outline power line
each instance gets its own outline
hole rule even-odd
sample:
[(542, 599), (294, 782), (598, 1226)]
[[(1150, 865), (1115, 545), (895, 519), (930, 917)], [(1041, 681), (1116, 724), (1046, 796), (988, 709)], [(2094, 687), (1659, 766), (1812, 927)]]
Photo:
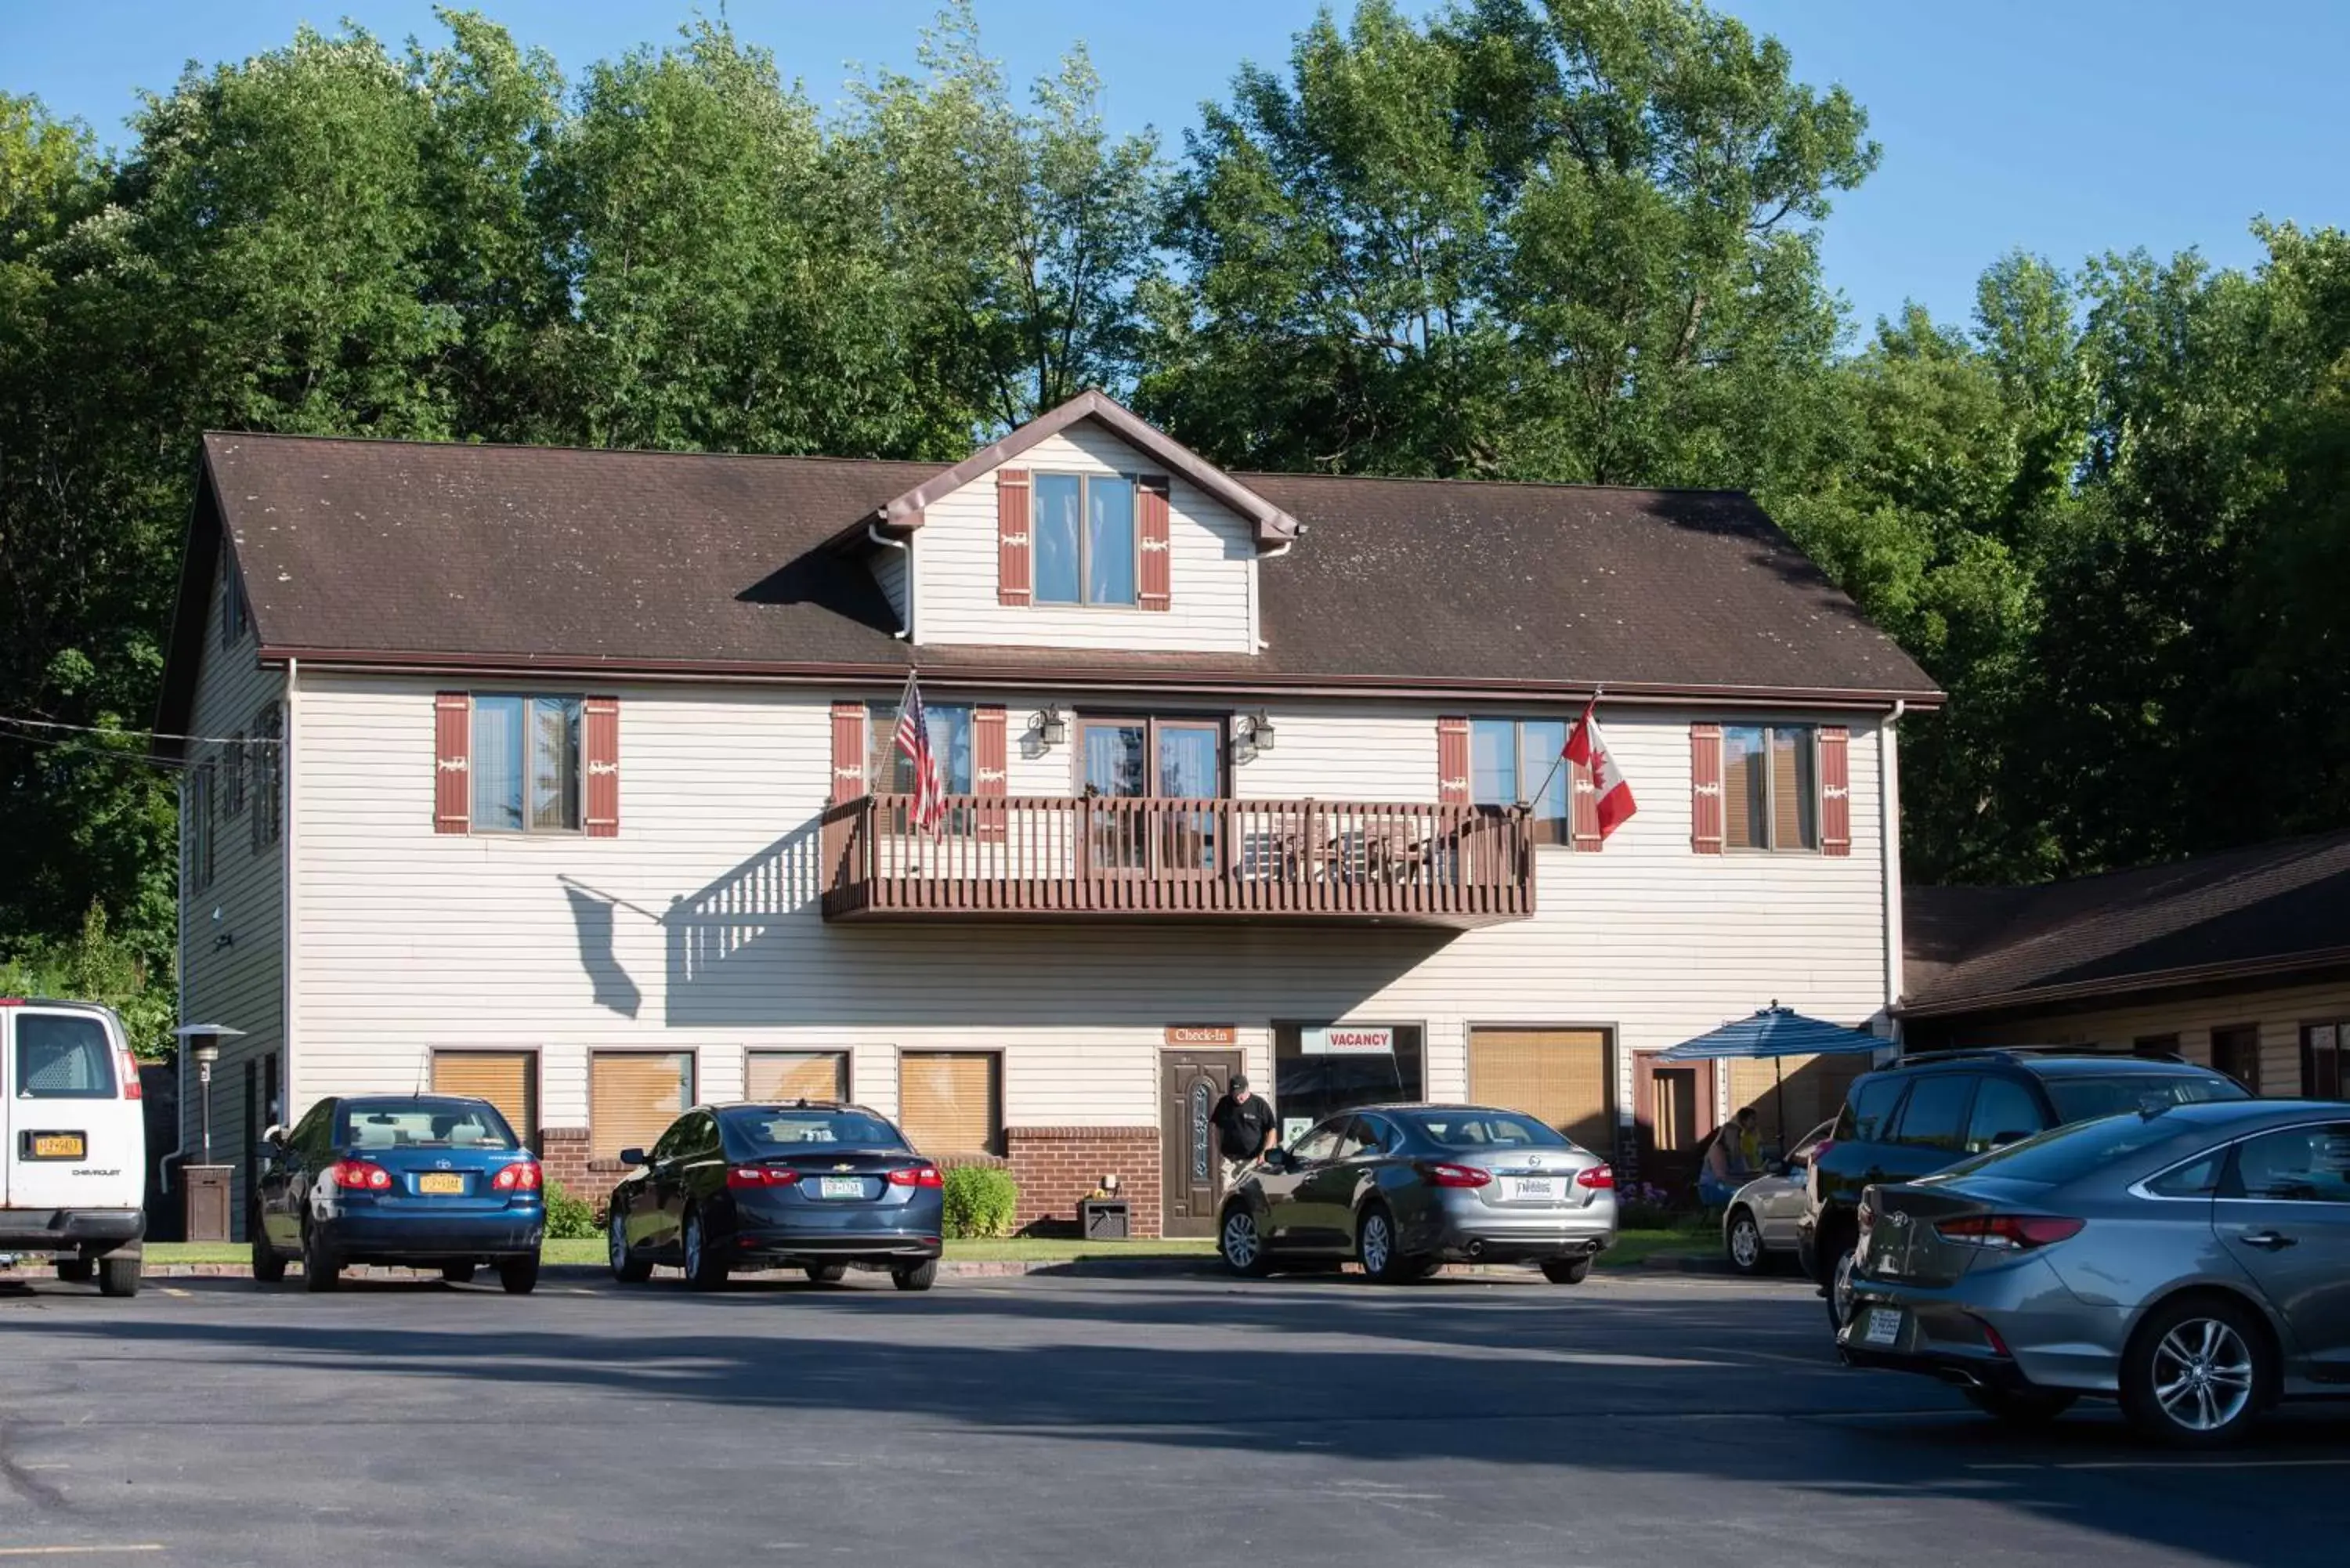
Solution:
[(121, 739), (218, 744), (275, 745), (283, 743), (279, 738), (255, 734), (234, 737), (183, 734), (109, 727), (81, 725), (38, 720), (0, 713), (0, 723), (52, 731), (70, 732)]

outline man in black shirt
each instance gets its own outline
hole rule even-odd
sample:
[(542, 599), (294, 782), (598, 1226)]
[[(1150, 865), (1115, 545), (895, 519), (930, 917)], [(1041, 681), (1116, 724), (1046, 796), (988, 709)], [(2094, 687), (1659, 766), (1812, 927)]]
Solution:
[(1277, 1120), (1273, 1106), (1262, 1097), (1252, 1095), (1246, 1075), (1235, 1075), (1228, 1080), (1228, 1091), (1211, 1112), (1211, 1122), (1217, 1131), (1226, 1190), (1235, 1186), (1256, 1161), (1277, 1143)]

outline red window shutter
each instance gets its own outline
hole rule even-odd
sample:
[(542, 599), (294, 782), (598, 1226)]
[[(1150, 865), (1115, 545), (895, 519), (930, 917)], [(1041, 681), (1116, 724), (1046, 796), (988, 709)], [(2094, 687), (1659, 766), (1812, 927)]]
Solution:
[(1722, 854), (1724, 846), (1723, 740), (1720, 724), (1700, 723), (1690, 725), (1692, 848), (1698, 854)]
[(997, 472), (999, 545), (999, 604), (1008, 606), (1027, 606), (1032, 600), (1031, 493), (1029, 473), (1024, 470), (1004, 468)]
[(867, 793), (866, 768), (867, 709), (863, 703), (855, 701), (836, 701), (831, 705), (832, 800), (835, 804), (860, 797)]
[(1570, 790), (1571, 835), (1573, 848), (1580, 852), (1599, 852), (1603, 846), (1603, 838), (1598, 819), (1597, 796), (1593, 771), (1587, 763), (1567, 763), (1571, 774)]
[(619, 836), (619, 699), (611, 696), (589, 696), (583, 701), (583, 762), (585, 773), (585, 832), (588, 836), (615, 837)]
[(1848, 730), (1842, 726), (1823, 726), (1816, 732), (1821, 794), (1820, 813), (1820, 848), (1824, 855), (1844, 857), (1851, 854), (1851, 815), (1849, 795)]
[(435, 701), (435, 753), (434, 831), (443, 834), (466, 834), (470, 825), (470, 696), (467, 692), (437, 692)]
[(1144, 610), (1167, 611), (1171, 606), (1171, 568), (1170, 497), (1170, 480), (1163, 474), (1141, 474), (1138, 484), (1139, 531), (1139, 607)]
[[(973, 791), (983, 802), (990, 798), (1000, 800), (1007, 794), (1007, 714), (1004, 707), (982, 705), (974, 708), (972, 715)], [(983, 804), (976, 808), (975, 829), (982, 839), (1001, 839), (1006, 836), (1007, 815), (1004, 806)]]
[(1468, 805), (1471, 801), (1470, 721), (1466, 717), (1450, 716), (1438, 719), (1439, 801), (1445, 805)]

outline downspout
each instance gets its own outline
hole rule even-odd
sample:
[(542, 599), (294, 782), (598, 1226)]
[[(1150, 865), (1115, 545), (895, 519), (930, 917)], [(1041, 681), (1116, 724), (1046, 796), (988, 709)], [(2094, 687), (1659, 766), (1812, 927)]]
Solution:
[(1285, 556), (1295, 547), (1295, 538), (1283, 542), (1273, 548), (1260, 551), (1252, 566), (1251, 578), (1250, 634), (1253, 649), (1262, 651), (1270, 645), (1260, 634), (1261, 616), (1261, 579), (1256, 568), (1264, 561)]
[(894, 635), (897, 639), (909, 639), (912, 622), (911, 616), (914, 596), (914, 562), (910, 546), (906, 541), (890, 537), (880, 533), (879, 524), (869, 524), (867, 532), (868, 540), (875, 544), (905, 552), (907, 556), (904, 593), (905, 609), (900, 613), (901, 626)]
[(281, 992), (280, 1069), (277, 1075), (279, 1104), (269, 1115), (271, 1121), (285, 1122), (285, 1108), (296, 1104), (293, 1078), (295, 1061), (293, 1047), (296, 1033), (295, 939), (296, 928), (295, 860), (296, 828), (298, 821), (293, 761), (296, 730), (298, 659), (288, 657), (277, 765), (282, 784), (284, 817), (279, 849), (281, 859), (281, 925), (280, 942)]
[(1898, 772), (1896, 727), (1906, 711), (1906, 700), (1897, 699), (1891, 711), (1879, 728), (1877, 750), (1884, 919), (1884, 979), (1887, 1015), (1891, 1038), (1898, 1050), (1902, 1041), (1901, 1024), (1893, 1011), (1901, 994), (1903, 980), (1903, 920), (1898, 800)]
[[(184, 874), (185, 870), (186, 770), (182, 768), (178, 786), (180, 828), (175, 869), (176, 931), (174, 1028), (187, 1022), (186, 994), (188, 958)], [(190, 1102), (186, 1092), (189, 1038), (175, 1033), (178, 1091), (175, 1106), (173, 1147), (159, 1161), (159, 1190), (171, 1192), (172, 1174), (184, 1157), (186, 1112)]]

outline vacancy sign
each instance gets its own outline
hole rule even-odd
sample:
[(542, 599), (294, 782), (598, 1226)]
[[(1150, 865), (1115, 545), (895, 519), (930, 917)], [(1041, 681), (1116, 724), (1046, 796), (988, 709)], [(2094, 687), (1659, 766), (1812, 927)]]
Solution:
[(1301, 1052), (1307, 1055), (1352, 1055), (1393, 1054), (1396, 1031), (1393, 1027), (1333, 1026), (1326, 1028), (1308, 1028), (1302, 1031)]

